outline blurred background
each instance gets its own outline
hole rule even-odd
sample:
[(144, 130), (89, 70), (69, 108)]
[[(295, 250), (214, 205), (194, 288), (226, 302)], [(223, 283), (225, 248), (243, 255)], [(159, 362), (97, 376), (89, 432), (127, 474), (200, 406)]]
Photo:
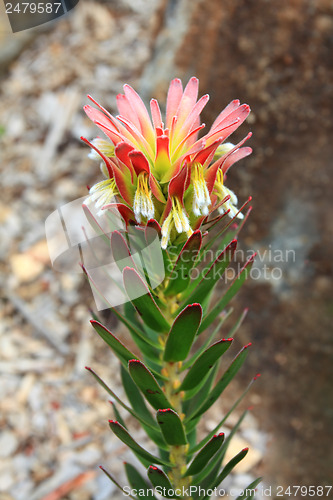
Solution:
[[(91, 291), (81, 274), (55, 273), (50, 264), (44, 230), (45, 218), (59, 206), (85, 195), (87, 186), (99, 180), (98, 166), (87, 157), (88, 150), (79, 140), (81, 134), (91, 139), (97, 132), (82, 111), (88, 93), (114, 113), (116, 96), (127, 81), (147, 99), (153, 96), (164, 101), (169, 80), (176, 76), (186, 81), (192, 74), (200, 78), (200, 93), (212, 96), (203, 117), (207, 126), (232, 99), (239, 98), (253, 108), (249, 119), (232, 138), (234, 143), (252, 129), (253, 155), (233, 168), (228, 178), (229, 186), (236, 191), (241, 202), (253, 196), (253, 212), (239, 239), (242, 250), (259, 250), (258, 272), (234, 301), (234, 319), (245, 307), (249, 307), (247, 318), (237, 336), (239, 344), (253, 342), (252, 352), (232, 389), (202, 425), (202, 433), (210, 429), (257, 371), (262, 375), (245, 403), (252, 408), (235, 443), (235, 452), (248, 443), (252, 450), (247, 464), (238, 470), (233, 483), (244, 488), (256, 475), (264, 475), (264, 485), (328, 485), (332, 479), (333, 396), (332, 287), (332, 203), (333, 5), (331, 0), (130, 0), (93, 1), (81, 0), (69, 15), (36, 28), (12, 35), (1, 3), (0, 46), (1, 105), (0, 110), (1, 161), (0, 244), (2, 301), (0, 339), (0, 500), (103, 500), (122, 497), (96, 467), (102, 463), (125, 484), (121, 462), (128, 459), (124, 447), (109, 432), (107, 422), (112, 413), (106, 396), (83, 369), (88, 364), (120, 391), (117, 363), (89, 326), (89, 307), (94, 307)], [(105, 322), (122, 336), (126, 334), (111, 315), (104, 314)], [(136, 428), (136, 438), (143, 444), (145, 436)]]

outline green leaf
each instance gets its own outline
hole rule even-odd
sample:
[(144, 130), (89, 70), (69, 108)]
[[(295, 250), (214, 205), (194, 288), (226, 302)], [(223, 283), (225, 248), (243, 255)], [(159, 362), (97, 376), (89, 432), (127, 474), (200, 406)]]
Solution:
[(143, 458), (148, 461), (162, 465), (170, 466), (170, 464), (161, 460), (160, 458), (156, 457), (143, 448), (137, 443), (123, 426), (118, 422), (113, 420), (109, 420), (109, 425), (114, 434), (135, 453)]
[(245, 308), (244, 310), (239, 317), (234, 325), (231, 329), (228, 334), (229, 337), (233, 337), (238, 330), (242, 324), (248, 312), (248, 308)]
[(160, 427), (165, 440), (169, 445), (174, 446), (187, 445), (187, 440), (185, 434), (184, 428), (181, 420), (176, 412), (170, 409), (165, 409), (163, 410), (158, 410), (156, 417), (158, 423)]
[[(105, 342), (110, 346), (113, 351), (117, 356), (123, 365), (127, 367), (129, 360), (135, 358), (135, 355), (128, 350), (109, 330), (98, 322), (94, 321), (90, 321), (92, 325), (96, 331)], [(162, 379), (166, 379), (167, 378), (153, 370), (151, 371), (158, 377)]]
[[(220, 320), (218, 324), (211, 334), (207, 337), (206, 341), (200, 346), (190, 359), (183, 363), (183, 365), (181, 369), (181, 371), (183, 371), (191, 367), (199, 357), (208, 347), (215, 337), (219, 332), (221, 328), (221, 327), (233, 311), (233, 308), (231, 308), (227, 311), (223, 311), (220, 316)], [(227, 336), (230, 337), (230, 335)]]
[(202, 235), (200, 230), (194, 231), (183, 247), (171, 272), (169, 276), (169, 283), (164, 293), (166, 296), (175, 295), (186, 289), (191, 279), (191, 271), (194, 266), (198, 252), (200, 249), (202, 241)]
[[(155, 488), (160, 488), (163, 492), (164, 488), (166, 492), (173, 489), (172, 485), (167, 475), (160, 469), (156, 467), (151, 465), (148, 469), (147, 473), (148, 477)], [(168, 496), (163, 494), (163, 496), (167, 496), (167, 498), (169, 498)], [(173, 498), (175, 497), (170, 497)]]
[(227, 305), (241, 287), (244, 282), (248, 276), (250, 272), (256, 254), (253, 254), (248, 260), (243, 267), (238, 275), (229, 287), (223, 297), (212, 309), (204, 318), (202, 322), (199, 330), (199, 334), (207, 328), (215, 319), (219, 314)]
[(208, 271), (196, 287), (185, 302), (185, 305), (189, 303), (196, 302), (202, 303), (207, 300), (216, 283), (221, 279), (224, 272), (226, 268), (229, 264), (232, 258), (236, 248), (237, 244), (237, 240), (234, 240), (221, 252), (213, 263)]
[[(148, 348), (151, 346), (161, 351), (161, 347), (159, 343), (146, 336), (144, 336), (137, 325), (128, 317), (123, 315), (113, 307), (110, 307), (111, 310), (122, 323), (128, 328), (133, 339), (137, 344), (144, 354), (144, 350), (141, 347), (143, 343), (148, 345), (144, 348)], [(139, 338), (140, 344), (136, 342)], [(156, 352), (151, 350), (148, 352)]]
[(213, 489), (219, 485), (230, 473), (233, 469), (240, 461), (244, 459), (250, 449), (246, 448), (242, 450), (234, 457), (227, 463), (221, 472), (211, 486), (212, 490)]
[(183, 402), (185, 402), (193, 399), (200, 391), (205, 384), (208, 378), (209, 374), (209, 372), (202, 378), (201, 378), (197, 385), (192, 389), (186, 391), (182, 399), (183, 399)]
[[(150, 498), (156, 499), (156, 497), (146, 490), (151, 489), (148, 483), (141, 475), (134, 466), (126, 462), (125, 461), (124, 465), (127, 478), (130, 486), (137, 491), (137, 497), (141, 499), (152, 499)], [(142, 492), (144, 494), (139, 494)]]
[(178, 391), (186, 391), (194, 388), (207, 374), (211, 370), (214, 365), (221, 357), (227, 350), (230, 346), (233, 340), (231, 337), (227, 339), (222, 339), (212, 345), (206, 350), (204, 351), (194, 364), (189, 370), (180, 387)]
[(203, 469), (197, 477), (195, 483), (208, 488), (212, 481), (216, 478), (224, 457), (229, 445), (232, 438), (238, 430), (241, 424), (247, 413), (247, 409), (241, 416), (224, 442), (222, 447), (215, 456), (213, 461), (209, 462), (207, 466)]
[(121, 374), (122, 384), (124, 388), (127, 397), (131, 405), (135, 410), (140, 417), (146, 422), (151, 424), (154, 428), (159, 429), (152, 415), (148, 409), (143, 398), (139, 389), (128, 372), (124, 367), (121, 367)]
[(191, 348), (194, 339), (200, 325), (202, 314), (202, 309), (200, 304), (192, 304), (185, 307), (178, 315), (175, 319), (167, 338), (164, 353), (164, 361), (171, 362), (183, 361), (187, 356)]
[(244, 489), (242, 493), (238, 496), (236, 500), (248, 500), (249, 498), (253, 498), (255, 494), (255, 490), (257, 486), (262, 480), (264, 478), (260, 477), (259, 477)]
[(91, 368), (87, 367), (85, 368), (92, 374), (99, 384), (102, 387), (107, 391), (109, 395), (115, 399), (122, 407), (136, 419), (141, 422), (142, 425), (145, 425), (150, 427), (155, 430), (159, 428), (158, 427), (155, 422), (151, 415), (150, 414), (151, 419), (151, 423), (149, 420), (145, 420), (137, 411), (137, 408), (136, 411), (135, 411), (124, 403), (112, 390)]
[(124, 428), (128, 428), (127, 427), (116, 405), (113, 401), (110, 401), (110, 403), (112, 407), (115, 417), (116, 420), (120, 422), (120, 423)]
[(134, 358), (136, 356), (128, 350), (119, 340), (119, 339), (112, 334), (107, 328), (97, 321), (91, 320), (91, 323), (95, 330), (99, 335), (109, 346), (123, 364), (126, 366), (129, 360)]
[(141, 316), (143, 320), (149, 327), (158, 332), (167, 332), (170, 327), (145, 284), (136, 271), (132, 268), (126, 267), (123, 272), (124, 285), (128, 296), (135, 307)]
[(131, 405), (135, 410), (136, 414), (141, 418), (142, 426), (149, 437), (162, 449), (169, 450), (164, 440), (159, 427), (153, 417), (149, 411), (141, 394), (138, 388), (135, 384), (128, 372), (126, 371), (122, 365), (121, 369), (121, 373), (122, 383), (127, 397)]
[(101, 466), (98, 467), (104, 472), (104, 473), (117, 487), (122, 493), (125, 496), (127, 496), (133, 500), (137, 500), (136, 498), (129, 494), (129, 496), (126, 492), (116, 480), (112, 475)]
[(198, 417), (207, 411), (215, 402), (220, 396), (224, 390), (228, 385), (234, 377), (244, 362), (247, 356), (248, 352), (248, 347), (250, 347), (251, 343), (243, 347), (243, 348), (236, 357), (231, 364), (227, 370), (219, 380), (211, 391), (208, 396), (204, 402), (201, 406), (190, 418), (192, 419)]
[(161, 388), (152, 374), (146, 366), (140, 361), (135, 359), (129, 361), (129, 372), (132, 378), (136, 385), (141, 391), (143, 395), (155, 410), (162, 409), (171, 408), (171, 405), (164, 394)]
[[(192, 447), (191, 448), (188, 453), (192, 454), (196, 452), (201, 449), (202, 445), (203, 447), (208, 441), (218, 430), (227, 420), (243, 399), (248, 392), (252, 385), (257, 379), (259, 375), (259, 374), (253, 378), (248, 386), (242, 394), (236, 401), (231, 408), (227, 413), (218, 423), (212, 431), (202, 440), (196, 445)], [(247, 411), (244, 414), (243, 419), (245, 415)]]
[(187, 432), (190, 432), (197, 423), (198, 419), (190, 420), (190, 416), (197, 410), (206, 399), (218, 371), (219, 364), (216, 363), (215, 367), (211, 370), (204, 384), (200, 389), (200, 390), (191, 400), (183, 402), (183, 410), (186, 415), (184, 422), (185, 423)]
[(218, 451), (222, 445), (224, 438), (224, 433), (219, 433), (218, 435), (214, 435), (208, 443), (201, 449), (187, 469), (185, 476), (191, 476), (197, 474), (203, 470), (206, 465)]

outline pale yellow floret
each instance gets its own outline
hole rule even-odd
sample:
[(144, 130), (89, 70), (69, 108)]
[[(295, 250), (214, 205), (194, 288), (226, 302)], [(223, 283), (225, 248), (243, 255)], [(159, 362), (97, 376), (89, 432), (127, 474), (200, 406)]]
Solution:
[(229, 210), (228, 216), (232, 218), (236, 216), (241, 219), (245, 216), (240, 212), (238, 213), (237, 205), (238, 201), (236, 194), (231, 190), (224, 185), (223, 180), (223, 173), (222, 169), (219, 169), (217, 174), (216, 179), (214, 186), (214, 191), (217, 195), (219, 200), (221, 201), (228, 196), (231, 198), (225, 202), (218, 208), (218, 213), (223, 214)]
[[(111, 157), (114, 156), (114, 152), (115, 148), (113, 144), (112, 144), (108, 141), (100, 138), (97, 138), (93, 139), (92, 144), (107, 157)], [(91, 149), (90, 154), (89, 152), (88, 157), (94, 160), (101, 160), (101, 156), (93, 149)]]
[[(114, 178), (108, 179), (99, 182), (90, 188), (89, 192), (89, 196), (86, 201), (87, 204), (94, 203), (96, 208), (100, 209), (104, 206), (112, 202), (114, 198), (118, 193), (117, 187)], [(99, 210), (97, 215), (102, 215), (103, 211)]]
[(141, 223), (141, 216), (145, 216), (148, 220), (154, 217), (155, 210), (152, 198), (152, 194), (148, 184), (148, 176), (146, 172), (139, 173), (137, 187), (134, 198), (133, 209), (137, 223)]
[(185, 232), (189, 238), (193, 232), (190, 226), (189, 221), (187, 215), (178, 198), (173, 196), (172, 201), (172, 207), (170, 212), (164, 221), (161, 230), (162, 235), (161, 244), (162, 248), (166, 249), (170, 238), (171, 230), (175, 227), (176, 231), (179, 233)]
[(209, 211), (209, 206), (211, 205), (211, 201), (210, 197), (204, 177), (204, 170), (202, 164), (194, 164), (192, 171), (193, 197), (193, 211), (194, 215), (198, 216), (203, 215), (208, 215)]

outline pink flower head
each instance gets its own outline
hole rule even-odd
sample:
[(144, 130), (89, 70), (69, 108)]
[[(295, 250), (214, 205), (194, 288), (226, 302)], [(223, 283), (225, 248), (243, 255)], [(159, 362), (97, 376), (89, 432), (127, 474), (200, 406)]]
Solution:
[(87, 115), (105, 134), (106, 139), (97, 138), (90, 143), (84, 139), (92, 148), (91, 157), (102, 159), (101, 169), (106, 179), (90, 188), (89, 202), (95, 202), (97, 207), (104, 208), (115, 198), (117, 203), (127, 207), (126, 214), (131, 213), (137, 224), (145, 225), (151, 219), (155, 219), (161, 227), (162, 240), (161, 244), (164, 249), (179, 237), (180, 233), (184, 233), (188, 236), (204, 222), (212, 211), (217, 210), (221, 213), (228, 211), (230, 216), (244, 217), (236, 208), (237, 196), (224, 185), (225, 175), (232, 164), (251, 153), (251, 148), (242, 146), (251, 134), (236, 145), (224, 142), (243, 122), (250, 112), (249, 106), (234, 100), (219, 114), (208, 133), (199, 138), (199, 133), (206, 126), (200, 123), (200, 115), (209, 98), (206, 94), (198, 100), (198, 78), (192, 77), (183, 91), (180, 79), (174, 79), (170, 84), (167, 97), (165, 123), (162, 116), (158, 102), (153, 98), (150, 103), (150, 115), (139, 95), (128, 85), (124, 85), (124, 93), (117, 96), (118, 115), (114, 117), (91, 98), (96, 107), (88, 105), (84, 108)]

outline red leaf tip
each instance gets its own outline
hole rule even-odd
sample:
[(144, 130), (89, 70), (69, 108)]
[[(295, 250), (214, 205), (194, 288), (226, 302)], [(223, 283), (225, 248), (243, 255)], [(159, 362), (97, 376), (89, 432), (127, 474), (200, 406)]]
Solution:
[(259, 373), (257, 373), (253, 379), (254, 380), (259, 379), (257, 378), (261, 377), (261, 374)]

